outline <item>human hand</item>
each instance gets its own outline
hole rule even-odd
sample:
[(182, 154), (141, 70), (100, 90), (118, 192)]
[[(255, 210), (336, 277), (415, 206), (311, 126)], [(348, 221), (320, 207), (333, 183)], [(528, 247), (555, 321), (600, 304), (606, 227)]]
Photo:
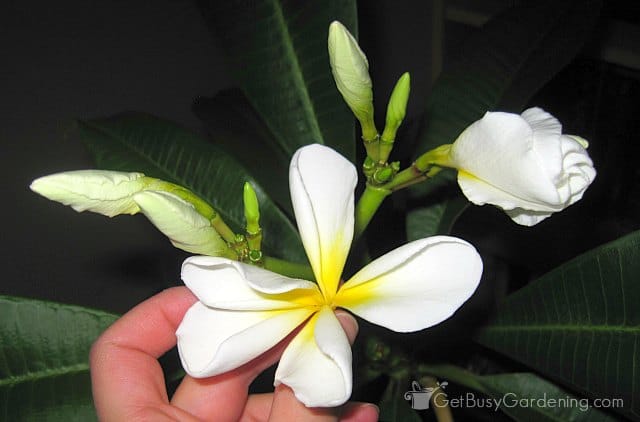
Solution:
[[(164, 291), (140, 304), (123, 316), (101, 335), (92, 347), (90, 359), (93, 395), (97, 413), (101, 421), (193, 421), (204, 420), (227, 421), (243, 420), (256, 421), (341, 421), (358, 422), (377, 421), (378, 409), (370, 404), (350, 402), (339, 408), (308, 408), (296, 400), (291, 389), (283, 385), (278, 386), (273, 393), (248, 395), (249, 385), (259, 374), (277, 361), (291, 337), (284, 340), (271, 350), (250, 362), (234, 370), (214, 377), (199, 380), (186, 375), (171, 399), (169, 399), (162, 370), (158, 358), (176, 345), (175, 332), (185, 313), (197, 300), (186, 287), (176, 287)], [(357, 334), (357, 324), (354, 318), (344, 311), (336, 313), (351, 343)]]

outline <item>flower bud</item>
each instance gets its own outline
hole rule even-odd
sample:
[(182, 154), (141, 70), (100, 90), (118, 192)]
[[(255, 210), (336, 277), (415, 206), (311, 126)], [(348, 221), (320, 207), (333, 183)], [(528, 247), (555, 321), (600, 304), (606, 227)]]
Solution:
[(518, 224), (532, 226), (581, 199), (585, 191), (595, 178), (596, 172), (585, 148), (586, 141), (582, 138), (561, 134), (562, 127), (559, 121), (540, 108), (530, 108), (520, 115), (500, 112), (487, 112), (483, 118), (470, 125), (451, 146), (449, 154), (450, 165), (458, 169), (458, 182), (465, 196), (472, 202), (478, 205), (489, 203), (502, 208)]
[(72, 207), (77, 212), (90, 211), (111, 217), (121, 214), (134, 214), (138, 212), (139, 208), (132, 196), (146, 187), (149, 182), (144, 174), (135, 172), (131, 173), (113, 171), (91, 170), (80, 170), (54, 174), (36, 179), (30, 186), (31, 190), (47, 198)]
[(259, 204), (255, 191), (250, 183), (246, 182), (244, 185), (243, 195), (244, 205), (244, 211), (245, 215), (247, 232), (253, 234), (260, 232), (259, 219), (260, 219)]
[(358, 45), (356, 40), (340, 22), (334, 20), (329, 27), (328, 46), (331, 68), (338, 89), (347, 104), (361, 124), (364, 140), (374, 140), (377, 136), (374, 119), (372, 84), (368, 69), (369, 65), (366, 57)]
[(174, 246), (188, 252), (204, 255), (233, 257), (226, 243), (211, 225), (210, 221), (200, 214), (192, 204), (174, 194), (164, 191), (155, 191), (147, 190), (134, 195), (133, 199), (143, 213), (162, 233), (166, 235)]
[(408, 72), (405, 72), (398, 80), (391, 94), (387, 109), (386, 122), (384, 130), (381, 138), (383, 142), (393, 142), (395, 138), (397, 130), (401, 124), (406, 114), (406, 109), (410, 91), (410, 76)]

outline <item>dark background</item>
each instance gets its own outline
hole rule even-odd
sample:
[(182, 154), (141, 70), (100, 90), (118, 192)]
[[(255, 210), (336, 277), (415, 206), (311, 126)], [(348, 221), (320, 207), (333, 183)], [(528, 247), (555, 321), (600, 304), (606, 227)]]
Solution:
[[(94, 1), (66, 0), (54, 3), (39, 1), (6, 1), (0, 8), (0, 51), (3, 59), (0, 66), (0, 133), (3, 198), (1, 210), (3, 279), (0, 283), (0, 294), (34, 297), (122, 312), (160, 289), (179, 283), (179, 266), (185, 255), (176, 250), (141, 216), (120, 216), (111, 220), (97, 214), (79, 213), (33, 194), (27, 187), (34, 178), (54, 172), (94, 167), (73, 129), (73, 119), (105, 116), (125, 110), (145, 111), (180, 123), (204, 135), (202, 126), (189, 109), (195, 97), (211, 95), (233, 84), (220, 51), (204, 23), (195, 3), (186, 0), (126, 1)], [(530, 246), (526, 252), (512, 250), (524, 240), (525, 233), (492, 207), (475, 207), (464, 216), (456, 230), (489, 253), (513, 262), (515, 252), (523, 267), (535, 265), (542, 271), (556, 264), (555, 257), (574, 254), (638, 228), (638, 148), (636, 144), (640, 58), (640, 37), (637, 6), (627, 6), (625, 2), (607, 1), (603, 13), (603, 20), (580, 56), (532, 101), (558, 116), (570, 133), (578, 133), (592, 140), (591, 152), (600, 175), (582, 203), (561, 217), (525, 232)], [(383, 104), (396, 79), (405, 69), (412, 73), (412, 93), (408, 119), (416, 119), (438, 70), (446, 67), (459, 45), (493, 14), (514, 2), (506, 0), (480, 2), (448, 1), (368, 1), (360, 9), (361, 43), (371, 62), (377, 104)], [(565, 235), (557, 236), (558, 228), (568, 228)]]

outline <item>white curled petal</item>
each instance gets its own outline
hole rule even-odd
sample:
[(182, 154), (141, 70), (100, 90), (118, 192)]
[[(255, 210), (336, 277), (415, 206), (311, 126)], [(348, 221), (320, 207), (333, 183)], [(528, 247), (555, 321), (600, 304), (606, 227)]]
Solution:
[[(536, 146), (533, 129), (521, 116), (510, 113), (495, 112), (487, 114), (466, 129), (454, 143), (451, 148), (451, 160), (462, 173), (467, 173), (498, 190), (505, 192), (520, 201), (511, 207), (533, 204), (558, 204), (560, 200), (553, 182), (554, 176), (548, 174), (547, 166), (555, 162), (554, 167), (559, 168), (561, 160), (561, 151), (559, 147)], [(491, 192), (478, 191), (473, 203), (494, 203)], [(468, 179), (458, 179), (459, 183), (463, 190)]]
[(561, 146), (563, 157), (564, 178), (562, 181), (562, 187), (566, 187), (566, 201), (567, 205), (571, 205), (581, 199), (585, 191), (594, 180), (596, 176), (596, 172), (592, 161), (583, 145), (584, 139), (577, 140), (576, 137), (563, 135), (561, 138)]
[(553, 214), (553, 212), (533, 211), (521, 208), (513, 208), (515, 209), (505, 210), (505, 213), (515, 222), (520, 225), (525, 226), (531, 227), (539, 223), (549, 217)]
[(316, 285), (306, 280), (288, 278), (260, 268), (224, 258), (205, 256), (195, 256), (185, 260), (182, 266), (181, 277), (187, 287), (207, 306), (223, 309), (236, 310), (269, 310), (295, 308), (311, 303), (320, 295)]
[(197, 378), (209, 377), (232, 370), (257, 357), (275, 345), (309, 317), (312, 311), (305, 309), (300, 309), (281, 311), (233, 311), (210, 308), (197, 301), (187, 312), (176, 332), (178, 348), (183, 367), (188, 374)]
[(135, 194), (132, 198), (147, 218), (164, 234), (168, 237), (173, 245), (188, 252), (215, 256), (227, 254), (229, 250), (225, 242), (205, 217), (198, 213), (193, 205), (181, 198), (171, 193), (163, 191), (152, 191), (148, 190)]
[(31, 190), (47, 198), (72, 207), (77, 212), (90, 211), (111, 217), (121, 214), (135, 214), (140, 210), (132, 198), (132, 195), (144, 189), (147, 184), (143, 173), (131, 173), (112, 171), (90, 170), (80, 170), (54, 174), (34, 180), (30, 186)]
[(311, 319), (290, 343), (283, 354), (275, 374), (275, 385), (284, 384), (292, 389), (297, 399), (309, 407), (329, 407), (338, 406), (344, 403), (349, 399), (352, 389), (352, 362), (351, 349), (348, 339), (334, 313), (330, 308), (325, 306), (315, 315)]
[(562, 131), (562, 124), (553, 116), (539, 107), (533, 107), (524, 111), (521, 116), (530, 126), (534, 132), (547, 136), (559, 136)]
[(499, 207), (506, 211), (516, 209), (536, 210), (538, 212), (546, 212), (548, 216), (553, 212), (561, 210), (562, 206), (559, 205), (555, 206), (539, 202), (525, 200), (507, 191), (498, 188), (468, 173), (460, 171), (458, 174), (458, 183), (464, 195), (473, 203), (477, 205), (491, 204)]
[(299, 149), (292, 159), (290, 169), (290, 185), (293, 207), (304, 247), (321, 289), (325, 295), (331, 296), (335, 293), (353, 237), (354, 223), (354, 191), (357, 181), (357, 173), (355, 167), (346, 159), (330, 148), (318, 144), (314, 144)]
[(482, 272), (482, 262), (480, 256), (472, 245), (459, 239), (445, 236), (437, 236), (411, 242), (386, 254), (369, 264), (342, 286), (335, 300), (336, 305), (347, 309), (369, 321), (399, 332), (417, 331), (437, 324), (451, 316), (474, 292), (480, 280)]

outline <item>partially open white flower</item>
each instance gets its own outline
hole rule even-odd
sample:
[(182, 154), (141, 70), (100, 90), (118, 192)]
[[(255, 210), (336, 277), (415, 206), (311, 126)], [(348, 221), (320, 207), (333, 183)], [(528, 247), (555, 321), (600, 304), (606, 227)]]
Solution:
[(558, 120), (540, 108), (530, 108), (520, 115), (501, 112), (487, 112), (483, 118), (470, 125), (451, 146), (447, 165), (458, 169), (458, 182), (465, 196), (476, 205), (492, 204), (502, 208), (518, 224), (532, 226), (581, 199), (586, 189), (594, 180), (596, 173), (591, 160), (585, 148), (587, 144), (584, 139), (562, 134), (562, 126)]
[(341, 285), (341, 277), (354, 232), (354, 190), (357, 180), (355, 166), (331, 149), (320, 145), (310, 145), (297, 151), (292, 160), (290, 170), (290, 186), (293, 205), (302, 241), (317, 282), (289, 278), (257, 267), (222, 258), (198, 256), (187, 259), (183, 264), (182, 277), (186, 285), (200, 299), (188, 311), (177, 331), (179, 353), (185, 370), (193, 377), (208, 377), (234, 369), (255, 358), (275, 345), (300, 325), (305, 324), (285, 350), (275, 374), (275, 385), (282, 383), (292, 388), (296, 397), (307, 406), (338, 406), (350, 398), (352, 387), (351, 350), (348, 340), (334, 313), (336, 307), (344, 308), (367, 320), (399, 332), (417, 331), (437, 324), (451, 316), (475, 291), (482, 273), (482, 261), (473, 246), (456, 238), (441, 236), (417, 240), (392, 251), (372, 262)]

